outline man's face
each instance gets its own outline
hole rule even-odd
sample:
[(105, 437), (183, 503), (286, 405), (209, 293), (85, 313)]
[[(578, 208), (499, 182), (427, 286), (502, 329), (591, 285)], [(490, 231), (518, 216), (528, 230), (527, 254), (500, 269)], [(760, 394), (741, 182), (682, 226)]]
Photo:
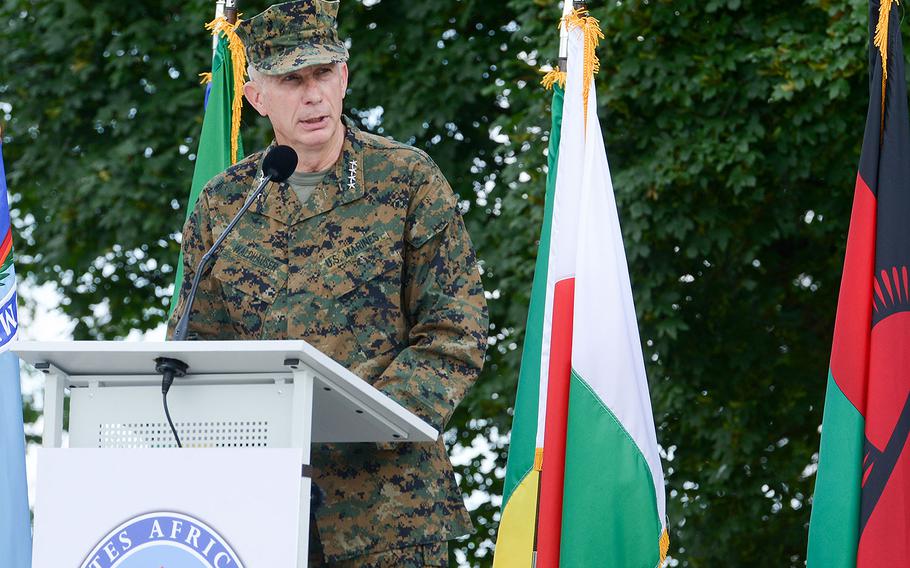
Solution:
[(245, 95), (252, 105), (263, 116), (267, 116), (272, 124), (278, 144), (289, 145), (299, 152), (317, 153), (331, 147), (344, 134), (341, 120), (342, 104), (347, 85), (348, 73), (346, 64), (331, 63), (311, 66), (283, 75), (259, 77), (245, 86)]

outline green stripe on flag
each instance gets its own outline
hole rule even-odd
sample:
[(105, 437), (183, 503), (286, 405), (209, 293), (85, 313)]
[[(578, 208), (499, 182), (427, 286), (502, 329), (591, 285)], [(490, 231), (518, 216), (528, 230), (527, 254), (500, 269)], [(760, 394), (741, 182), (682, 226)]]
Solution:
[(843, 393), (829, 372), (825, 403), (818, 470), (810, 520), (807, 568), (854, 568), (856, 564), (858, 546), (864, 433), (864, 419), (860, 413)]
[(605, 566), (631, 568), (654, 568), (660, 560), (659, 541), (663, 527), (658, 516), (654, 483), (648, 463), (631, 437), (616, 418), (573, 368), (570, 389), (562, 531), (560, 553), (560, 567)]
[[(234, 78), (227, 38), (221, 35), (213, 57), (212, 79), (196, 156), (195, 168), (185, 215), (185, 220), (189, 218), (205, 184), (214, 177), (231, 165), (231, 125)], [(183, 254), (181, 250), (176, 272), (175, 286), (169, 310), (169, 316), (174, 312), (183, 280)], [(238, 162), (244, 155), (242, 140), (238, 136)]]
[(553, 207), (562, 119), (564, 91), (557, 83), (553, 88), (551, 129), (548, 150), (548, 169), (543, 224), (536, 262), (519, 376), (503, 495), (503, 508), (520, 482), (533, 468), (536, 445), (543, 328)]

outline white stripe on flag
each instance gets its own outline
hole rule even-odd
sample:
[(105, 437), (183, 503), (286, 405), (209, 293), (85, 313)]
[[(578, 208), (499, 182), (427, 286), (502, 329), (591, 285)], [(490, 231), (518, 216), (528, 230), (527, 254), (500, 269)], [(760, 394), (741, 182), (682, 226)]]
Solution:
[(539, 392), (537, 442), (537, 447), (542, 448), (544, 444), (550, 357), (554, 291), (557, 282), (574, 276), (578, 234), (577, 225), (581, 195), (582, 170), (581, 163), (584, 151), (584, 140), (582, 135), (584, 126), (583, 109), (576, 105), (564, 104), (554, 200), (551, 229), (551, 241), (549, 255), (541, 353), (541, 372)]
[[(576, 373), (584, 379), (604, 405), (609, 408), (632, 438), (649, 464), (654, 485), (660, 522), (664, 523), (666, 510), (663, 477), (631, 285), (608, 163), (597, 113), (595, 87), (592, 79), (589, 100), (583, 164), (566, 165), (583, 171), (580, 186), (583, 190), (580, 209), (573, 340), (572, 365)], [(565, 104), (567, 108), (580, 108), (580, 95)], [(581, 41), (572, 41), (573, 47), (580, 48)]]

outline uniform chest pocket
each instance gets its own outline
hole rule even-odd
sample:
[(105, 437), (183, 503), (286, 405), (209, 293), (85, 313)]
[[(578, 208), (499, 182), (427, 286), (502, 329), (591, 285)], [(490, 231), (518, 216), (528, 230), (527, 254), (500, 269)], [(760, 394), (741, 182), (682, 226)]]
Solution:
[(401, 305), (401, 293), (403, 274), (403, 265), (399, 246), (386, 234), (375, 237), (367, 236), (360, 240), (374, 241), (365, 246), (358, 246), (359, 241), (328, 256), (322, 260), (320, 267), (324, 287), (333, 298), (335, 306), (344, 313), (349, 328), (356, 338), (366, 357), (372, 358), (400, 347), (405, 340), (406, 322)]
[(235, 331), (245, 338), (258, 338), (262, 330), (263, 324), (278, 296), (286, 287), (288, 275), (287, 265), (263, 254), (249, 251), (246, 255), (240, 255), (232, 249), (227, 249), (219, 255), (212, 270), (212, 276), (221, 283), (223, 297), (233, 322)]

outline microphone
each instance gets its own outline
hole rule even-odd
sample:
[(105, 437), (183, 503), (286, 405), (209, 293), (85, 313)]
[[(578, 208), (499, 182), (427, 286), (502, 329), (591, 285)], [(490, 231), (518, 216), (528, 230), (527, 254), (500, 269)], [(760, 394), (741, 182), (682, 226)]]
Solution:
[[(262, 167), (263, 175), (256, 189), (249, 195), (244, 204), (212, 246), (203, 256), (197, 265), (196, 270), (184, 311), (175, 329), (173, 340), (182, 342), (186, 338), (191, 310), (201, 278), (215, 254), (231, 231), (270, 181), (281, 182), (289, 178), (296, 168), (298, 160), (296, 152), (289, 146), (279, 145), (270, 150), (263, 160)], [(162, 388), (164, 411), (178, 447), (182, 447), (178, 434), (170, 416), (167, 401), (167, 394), (175, 378), (184, 376), (189, 367), (180, 360), (168, 358), (157, 358), (156, 363), (156, 371), (162, 374)]]
[(189, 318), (199, 282), (207, 266), (227, 236), (263, 190), (266, 184), (271, 181), (281, 182), (289, 178), (296, 168), (298, 160), (296, 152), (289, 146), (280, 145), (275, 147), (265, 156), (262, 166), (263, 176), (257, 188), (250, 194), (245, 203), (209, 250), (203, 256), (197, 266), (194, 278), (183, 313), (175, 329), (173, 340), (178, 341), (185, 340), (188, 328)]
[(298, 162), (298, 157), (294, 149), (288, 146), (282, 145), (278, 145), (271, 150), (264, 158), (262, 168), (265, 177), (275, 182), (282, 182), (289, 178), (295, 170)]

